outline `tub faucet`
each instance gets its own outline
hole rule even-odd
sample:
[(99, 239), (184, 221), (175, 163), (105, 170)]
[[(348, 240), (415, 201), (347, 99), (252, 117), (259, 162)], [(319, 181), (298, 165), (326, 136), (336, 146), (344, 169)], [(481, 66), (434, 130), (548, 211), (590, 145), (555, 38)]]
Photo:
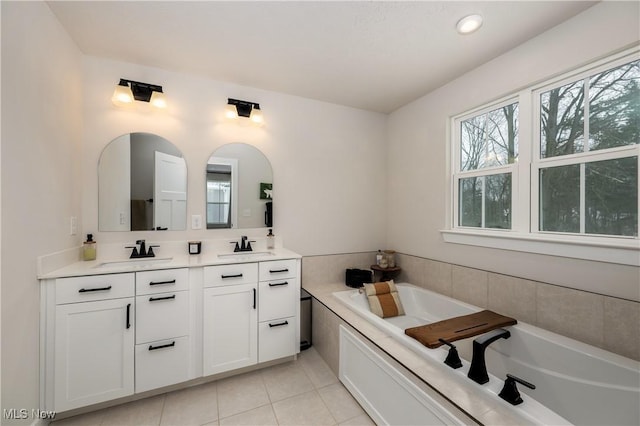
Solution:
[(488, 383), (489, 379), (485, 361), (485, 350), (491, 343), (501, 338), (508, 339), (511, 335), (509, 331), (501, 328), (485, 334), (477, 338), (473, 342), (473, 353), (471, 365), (467, 376), (472, 380), (480, 384)]

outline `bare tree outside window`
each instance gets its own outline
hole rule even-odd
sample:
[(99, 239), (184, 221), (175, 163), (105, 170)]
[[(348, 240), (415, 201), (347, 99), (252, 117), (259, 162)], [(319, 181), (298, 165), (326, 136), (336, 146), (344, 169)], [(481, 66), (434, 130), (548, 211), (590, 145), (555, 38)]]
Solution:
[(577, 233), (638, 236), (638, 156), (602, 161), (587, 161), (578, 156), (590, 152), (607, 150), (640, 143), (640, 61), (634, 61), (542, 93), (540, 97), (540, 157), (544, 159), (578, 154), (573, 164), (541, 168), (539, 173), (540, 187), (540, 230)]
[(459, 226), (511, 229), (512, 173), (502, 173), (501, 166), (507, 166), (517, 161), (518, 149), (518, 103), (513, 103), (467, 119), (460, 122), (461, 141), (460, 146), (460, 172), (492, 168), (481, 176), (463, 177), (459, 180)]

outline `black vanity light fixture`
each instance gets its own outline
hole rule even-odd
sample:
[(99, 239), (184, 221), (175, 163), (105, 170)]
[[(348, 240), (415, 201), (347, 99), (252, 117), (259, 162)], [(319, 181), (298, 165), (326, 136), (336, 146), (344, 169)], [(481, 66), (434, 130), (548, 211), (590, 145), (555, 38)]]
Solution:
[(119, 106), (131, 105), (135, 100), (149, 103), (155, 107), (160, 108), (165, 108), (167, 105), (166, 98), (162, 86), (156, 85), (124, 79), (120, 79), (112, 97), (112, 102)]
[(248, 118), (257, 124), (261, 124), (265, 121), (259, 104), (252, 102), (228, 98), (228, 101), (225, 114), (227, 118), (234, 119), (240, 117), (244, 117)]

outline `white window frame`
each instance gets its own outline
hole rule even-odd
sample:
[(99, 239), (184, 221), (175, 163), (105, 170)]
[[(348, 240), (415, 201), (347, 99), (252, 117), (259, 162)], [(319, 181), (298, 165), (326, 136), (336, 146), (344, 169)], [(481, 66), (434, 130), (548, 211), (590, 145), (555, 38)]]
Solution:
[[(461, 168), (461, 151), (460, 147), (461, 135), (461, 123), (466, 120), (474, 117), (479, 116), (511, 104), (517, 103), (520, 108), (518, 97), (511, 96), (502, 99), (494, 103), (453, 118), (452, 123), (452, 133), (455, 139), (454, 149), (452, 153), (453, 163), (453, 196), (454, 198), (453, 223), (456, 228), (473, 230), (480, 229), (484, 230), (491, 229), (500, 232), (511, 232), (514, 228), (514, 217), (516, 217), (519, 207), (517, 201), (518, 195), (515, 190), (518, 180), (518, 170), (519, 158), (513, 163), (504, 165), (487, 167), (462, 171)], [(507, 173), (511, 173), (511, 229), (489, 228), (485, 228), (483, 219), (483, 227), (472, 227), (459, 225), (459, 183), (461, 179), (477, 177), (482, 177)], [(484, 195), (483, 198), (482, 219), (485, 215), (484, 208)], [(519, 144), (517, 151), (519, 156), (520, 148)], [(522, 111), (518, 109), (518, 117)], [(518, 132), (520, 132), (520, 128), (518, 124)]]
[[(640, 47), (634, 47), (546, 81), (529, 87), (481, 107), (450, 118), (448, 141), (451, 161), (449, 174), (451, 201), (448, 215), (448, 229), (441, 231), (445, 242), (556, 256), (636, 266), (640, 266), (640, 237), (563, 233), (538, 230), (539, 216), (539, 185), (538, 178), (540, 168), (558, 165), (574, 164), (578, 156), (581, 162), (596, 161), (640, 155), (640, 144), (588, 152), (567, 156), (540, 158), (539, 130), (540, 94), (549, 90), (640, 58)], [(458, 181), (461, 176), (459, 147), (460, 139), (459, 123), (465, 119), (516, 101), (519, 105), (518, 157), (512, 176), (512, 230), (464, 227), (458, 226)], [(485, 175), (490, 168), (484, 168), (481, 174)], [(640, 166), (638, 172), (640, 181)]]

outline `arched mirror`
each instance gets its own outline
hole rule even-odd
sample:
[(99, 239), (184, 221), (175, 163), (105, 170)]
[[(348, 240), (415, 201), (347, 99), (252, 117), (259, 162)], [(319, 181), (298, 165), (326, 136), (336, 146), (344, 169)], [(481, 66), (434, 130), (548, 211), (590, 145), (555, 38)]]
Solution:
[(187, 171), (185, 161), (180, 150), (167, 140), (159, 136), (148, 133), (129, 133), (116, 138), (106, 146), (101, 155), (98, 168), (99, 177), (99, 231), (179, 230), (186, 230), (187, 182)]
[(273, 220), (273, 208), (272, 189), (273, 181), (272, 168), (270, 162), (262, 152), (253, 146), (242, 143), (231, 143), (218, 148), (209, 158), (206, 171), (206, 217), (207, 229), (271, 227)]

